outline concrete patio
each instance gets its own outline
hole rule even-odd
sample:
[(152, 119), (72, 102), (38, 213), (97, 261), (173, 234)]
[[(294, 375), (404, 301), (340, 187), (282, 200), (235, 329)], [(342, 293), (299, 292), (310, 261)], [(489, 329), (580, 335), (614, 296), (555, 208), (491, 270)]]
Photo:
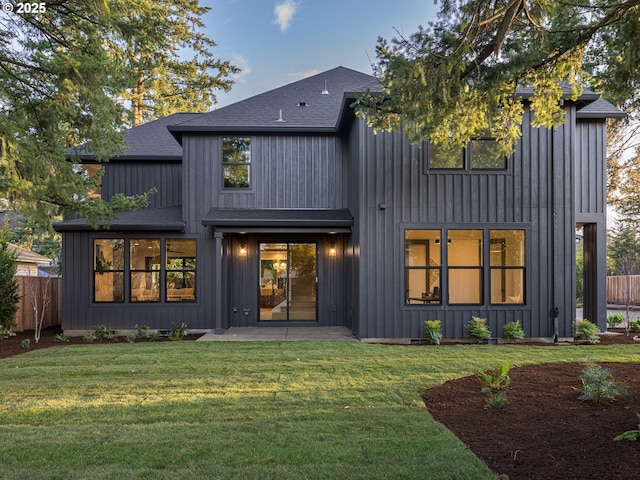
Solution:
[(223, 331), (223, 335), (217, 335), (212, 332), (205, 334), (196, 341), (289, 341), (312, 340), (349, 341), (359, 341), (353, 336), (352, 331), (344, 327), (233, 327)]

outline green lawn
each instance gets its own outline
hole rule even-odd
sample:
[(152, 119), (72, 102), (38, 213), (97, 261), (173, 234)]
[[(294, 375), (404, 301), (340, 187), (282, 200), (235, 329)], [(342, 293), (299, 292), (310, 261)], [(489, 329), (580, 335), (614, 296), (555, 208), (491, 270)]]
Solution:
[(409, 347), (360, 344), (355, 342), (169, 342), (164, 343), (63, 346), (0, 360), (0, 479), (342, 479), (495, 479), (491, 472), (445, 428), (430, 418), (419, 396), (424, 389), (450, 379), (476, 373), (508, 359), (514, 365), (550, 362), (601, 361), (640, 362), (638, 346), (531, 347), (519, 346), (465, 346)]

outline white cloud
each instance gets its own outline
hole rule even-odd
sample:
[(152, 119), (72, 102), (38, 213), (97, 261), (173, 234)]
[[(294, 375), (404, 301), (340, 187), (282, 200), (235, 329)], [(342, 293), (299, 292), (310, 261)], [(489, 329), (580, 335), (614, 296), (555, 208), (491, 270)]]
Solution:
[(248, 60), (243, 56), (239, 54), (234, 54), (231, 59), (231, 64), (241, 69), (239, 73), (233, 75), (233, 79), (238, 83), (246, 83), (246, 77), (252, 73), (252, 68)]
[(297, 10), (298, 4), (293, 0), (284, 0), (275, 4), (274, 10), (275, 18), (275, 22), (279, 25), (281, 32), (285, 32), (289, 27)]

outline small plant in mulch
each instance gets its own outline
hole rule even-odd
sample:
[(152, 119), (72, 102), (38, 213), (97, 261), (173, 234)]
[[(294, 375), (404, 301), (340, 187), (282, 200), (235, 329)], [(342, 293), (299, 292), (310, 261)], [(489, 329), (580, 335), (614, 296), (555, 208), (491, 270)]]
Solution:
[(28, 349), (31, 347), (30, 344), (30, 339), (23, 339), (21, 342), (21, 347), (24, 349)]
[(577, 320), (573, 322), (574, 335), (577, 338), (592, 344), (600, 343), (600, 338), (597, 334), (597, 325), (593, 323), (588, 320), (584, 319), (585, 320)]
[(169, 339), (173, 341), (182, 340), (187, 333), (187, 327), (186, 323), (177, 324), (172, 322), (169, 334)]
[(478, 317), (472, 317), (472, 321), (471, 319), (466, 326), (469, 334), (469, 338), (477, 343), (480, 343), (487, 340), (491, 339), (491, 333), (486, 323), (486, 319)]
[(16, 334), (15, 333), (11, 331), (11, 329), (2, 324), (0, 324), (0, 340), (3, 339), (7, 339), (10, 337), (16, 336)]
[(507, 391), (510, 385), (511, 380), (508, 374), (511, 367), (510, 362), (506, 361), (503, 365), (498, 364), (495, 369), (487, 372), (481, 372), (477, 374), (477, 378), (481, 381), (482, 387), (481, 392), (488, 395), (484, 408), (488, 410), (500, 408), (507, 404)]
[(100, 324), (94, 326), (94, 331), (84, 336), (83, 338), (86, 342), (91, 343), (97, 340), (101, 341), (106, 340), (116, 340), (120, 332), (118, 330), (108, 329), (105, 325)]
[(520, 319), (516, 321), (509, 322), (504, 325), (503, 331), (503, 335), (505, 339), (510, 340), (519, 340), (524, 339), (525, 333), (520, 323)]
[(59, 333), (54, 336), (54, 341), (62, 343), (71, 341), (69, 335), (63, 332), (61, 333)]
[(618, 313), (608, 315), (607, 320), (608, 329), (609, 328), (616, 328), (616, 327), (624, 322), (624, 315), (620, 312), (616, 312)]
[(598, 365), (589, 365), (583, 369), (580, 379), (583, 387), (573, 388), (580, 393), (579, 399), (585, 401), (590, 401), (600, 405), (605, 401), (615, 401), (618, 397), (626, 394), (627, 390), (625, 386), (614, 379), (613, 374), (613, 370), (602, 367)]
[(632, 441), (636, 441), (640, 436), (640, 413), (636, 412), (636, 416), (639, 422), (638, 425), (638, 429), (634, 429), (626, 431), (621, 434), (614, 437), (615, 441), (625, 440)]
[(133, 343), (139, 339), (143, 340), (146, 339), (150, 339), (151, 335), (149, 331), (149, 326), (143, 325), (135, 324), (133, 330), (126, 338), (129, 343)]
[(443, 336), (441, 329), (441, 320), (425, 320), (425, 336), (429, 343), (433, 345), (438, 345), (441, 343)]

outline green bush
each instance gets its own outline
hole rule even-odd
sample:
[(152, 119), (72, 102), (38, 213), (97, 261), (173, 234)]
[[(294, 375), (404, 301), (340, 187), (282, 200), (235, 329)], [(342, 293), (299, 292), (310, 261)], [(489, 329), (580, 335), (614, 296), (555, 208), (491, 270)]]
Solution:
[(624, 322), (624, 317), (622, 313), (618, 312), (614, 314), (610, 314), (607, 318), (607, 324), (609, 328), (616, 328), (616, 327)]
[(630, 326), (630, 330), (637, 333), (640, 333), (640, 319), (638, 319), (630, 321), (629, 326)]
[(433, 345), (439, 345), (443, 337), (441, 330), (441, 320), (425, 320), (425, 336), (429, 342)]
[(19, 300), (18, 285), (14, 278), (17, 268), (17, 258), (15, 253), (8, 248), (8, 242), (4, 241), (0, 241), (0, 297), (2, 300), (0, 303), (0, 327), (4, 327), (5, 330), (10, 330), (14, 323), (14, 318), (18, 308), (17, 304)]
[(517, 340), (525, 338), (525, 333), (521, 325), (519, 320), (516, 321), (509, 322), (504, 325), (504, 332), (503, 334), (505, 339), (513, 340)]
[(2, 339), (6, 339), (10, 337), (12, 337), (16, 335), (15, 333), (11, 331), (10, 327), (6, 327), (5, 325), (1, 324), (0, 325), (0, 340)]
[(169, 334), (169, 339), (173, 341), (182, 340), (185, 335), (186, 335), (187, 327), (186, 323), (178, 324), (172, 322)]
[(627, 390), (625, 386), (617, 382), (613, 376), (613, 370), (602, 367), (598, 365), (590, 365), (584, 368), (580, 377), (582, 387), (574, 389), (580, 392), (579, 400), (590, 401), (599, 404), (606, 400), (613, 401), (620, 396), (626, 394)]
[(491, 338), (491, 333), (486, 323), (486, 319), (478, 317), (472, 317), (472, 320), (468, 322), (467, 327), (470, 338), (478, 343)]
[(600, 342), (600, 338), (597, 334), (597, 325), (585, 319), (586, 320), (576, 320), (573, 324), (574, 331), (576, 337), (582, 340), (588, 341), (590, 343), (595, 344)]

